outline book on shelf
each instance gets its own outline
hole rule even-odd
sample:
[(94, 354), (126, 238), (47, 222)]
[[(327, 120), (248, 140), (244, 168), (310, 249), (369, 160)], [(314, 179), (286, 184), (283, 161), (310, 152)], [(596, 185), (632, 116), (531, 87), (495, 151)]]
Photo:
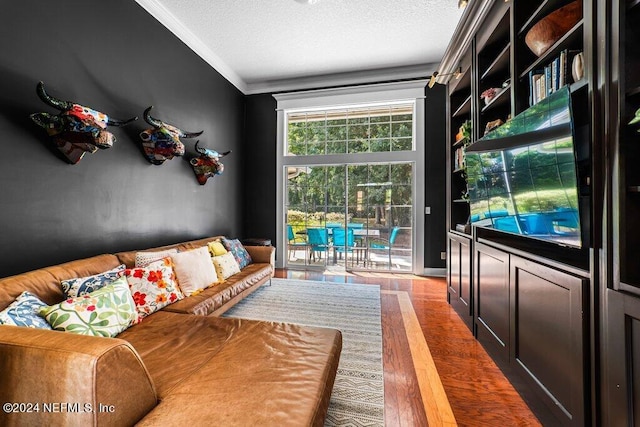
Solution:
[(582, 51), (576, 50), (564, 49), (550, 62), (540, 69), (531, 70), (528, 75), (529, 89), (529, 103), (531, 107), (559, 89), (569, 84), (570, 64), (575, 56)]
[(454, 170), (457, 171), (462, 170), (464, 167), (465, 160), (464, 159), (464, 150), (461, 146), (460, 148), (456, 149), (454, 157)]

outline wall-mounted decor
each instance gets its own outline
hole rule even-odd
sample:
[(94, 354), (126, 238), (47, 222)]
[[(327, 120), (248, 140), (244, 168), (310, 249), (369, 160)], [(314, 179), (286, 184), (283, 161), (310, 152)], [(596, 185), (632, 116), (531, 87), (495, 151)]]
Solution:
[(138, 119), (134, 117), (124, 121), (112, 118), (103, 113), (72, 102), (60, 100), (49, 95), (45, 91), (43, 82), (39, 82), (37, 86), (37, 93), (41, 100), (51, 107), (58, 109), (60, 113), (56, 115), (45, 113), (34, 113), (29, 116), (37, 124), (45, 129), (57, 147), (72, 165), (78, 163), (87, 152), (94, 153), (99, 148), (103, 149), (110, 148), (116, 140), (115, 136), (107, 130), (107, 126), (122, 126)]
[(219, 159), (231, 153), (231, 151), (220, 153), (214, 150), (199, 147), (199, 141), (197, 141), (195, 147), (196, 151), (200, 154), (199, 156), (191, 159), (190, 161), (197, 179), (200, 184), (203, 185), (207, 182), (208, 178), (213, 176), (222, 174), (224, 170), (224, 166)]
[[(640, 123), (640, 108), (638, 109), (637, 109), (634, 116), (630, 122), (627, 124), (632, 125), (639, 123)], [(640, 129), (638, 129), (638, 132), (640, 132)]]
[(179, 137), (188, 138), (192, 138), (201, 135), (204, 131), (196, 132), (186, 132), (179, 129), (160, 120), (154, 118), (149, 114), (153, 106), (149, 106), (144, 112), (144, 118), (147, 123), (154, 127), (140, 132), (144, 152), (148, 161), (155, 165), (160, 165), (176, 156), (183, 156), (185, 152), (184, 144), (180, 141)]

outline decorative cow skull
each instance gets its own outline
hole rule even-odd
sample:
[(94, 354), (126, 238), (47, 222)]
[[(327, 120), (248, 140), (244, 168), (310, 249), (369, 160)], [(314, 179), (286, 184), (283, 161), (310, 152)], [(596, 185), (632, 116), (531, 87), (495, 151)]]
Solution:
[(184, 144), (180, 141), (179, 137), (188, 138), (192, 138), (201, 135), (204, 131), (196, 132), (186, 132), (150, 116), (150, 110), (154, 107), (150, 106), (144, 112), (144, 120), (154, 127), (143, 131), (140, 134), (145, 155), (150, 162), (155, 165), (162, 165), (166, 160), (171, 159), (175, 156), (183, 156), (185, 152)]
[(110, 148), (116, 140), (115, 136), (107, 130), (107, 126), (123, 126), (137, 119), (137, 116), (124, 121), (114, 119), (101, 112), (67, 101), (63, 101), (52, 97), (45, 92), (44, 83), (40, 81), (37, 86), (37, 93), (41, 100), (52, 107), (61, 111), (56, 116), (48, 113), (35, 113), (30, 115), (31, 119), (37, 124), (45, 129), (52, 138), (58, 149), (63, 153), (70, 163), (77, 164), (86, 152), (93, 153), (99, 148), (103, 149)]
[(199, 184), (204, 185), (207, 181), (209, 177), (222, 174), (224, 170), (224, 165), (218, 160), (232, 152), (228, 151), (221, 154), (214, 150), (198, 147), (199, 141), (197, 141), (195, 147), (196, 151), (201, 155), (198, 157), (192, 158), (190, 162), (196, 175)]

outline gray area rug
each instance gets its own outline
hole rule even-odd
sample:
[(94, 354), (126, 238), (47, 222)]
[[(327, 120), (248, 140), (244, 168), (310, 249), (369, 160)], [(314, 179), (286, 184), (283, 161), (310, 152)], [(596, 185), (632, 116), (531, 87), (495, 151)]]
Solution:
[(383, 375), (380, 288), (376, 285), (342, 284), (326, 282), (286, 279), (272, 279), (272, 286), (264, 285), (224, 314), (225, 317), (284, 322), (313, 326), (329, 327), (340, 330), (343, 335), (343, 347), (325, 426), (384, 426), (384, 384)]

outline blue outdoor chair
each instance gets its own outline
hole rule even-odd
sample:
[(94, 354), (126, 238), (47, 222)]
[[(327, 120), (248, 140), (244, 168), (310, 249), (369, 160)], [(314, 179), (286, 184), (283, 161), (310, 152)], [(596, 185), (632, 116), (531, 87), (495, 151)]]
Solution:
[[(391, 250), (394, 244), (400, 229), (400, 227), (396, 226), (391, 231), (388, 241), (383, 240), (379, 243), (373, 241), (370, 245), (370, 249), (380, 250), (382, 251), (386, 251), (386, 257), (390, 266), (392, 263)], [(398, 264), (394, 262), (393, 264)]]
[(397, 226), (392, 229), (390, 236), (387, 242), (379, 243), (371, 243), (370, 247), (374, 249), (390, 250), (391, 248), (395, 243), (400, 227)]
[(353, 229), (349, 229), (346, 233), (344, 228), (335, 228), (333, 231), (333, 241), (334, 259), (334, 263), (336, 263), (338, 254), (340, 255), (340, 259), (342, 259), (342, 253), (353, 253), (353, 247), (355, 246), (354, 233)]
[(329, 248), (330, 248), (328, 238), (328, 232), (326, 228), (308, 228), (307, 231), (308, 244), (310, 248), (309, 260), (313, 259), (315, 262), (316, 258), (316, 251), (319, 255), (319, 259), (321, 259), (321, 254), (324, 252), (328, 252)]
[(306, 240), (300, 241), (296, 241), (296, 239), (304, 239), (302, 238), (296, 238), (291, 225), (287, 223), (288, 241), (288, 257), (290, 261), (297, 248), (304, 248), (305, 250), (308, 246)]

